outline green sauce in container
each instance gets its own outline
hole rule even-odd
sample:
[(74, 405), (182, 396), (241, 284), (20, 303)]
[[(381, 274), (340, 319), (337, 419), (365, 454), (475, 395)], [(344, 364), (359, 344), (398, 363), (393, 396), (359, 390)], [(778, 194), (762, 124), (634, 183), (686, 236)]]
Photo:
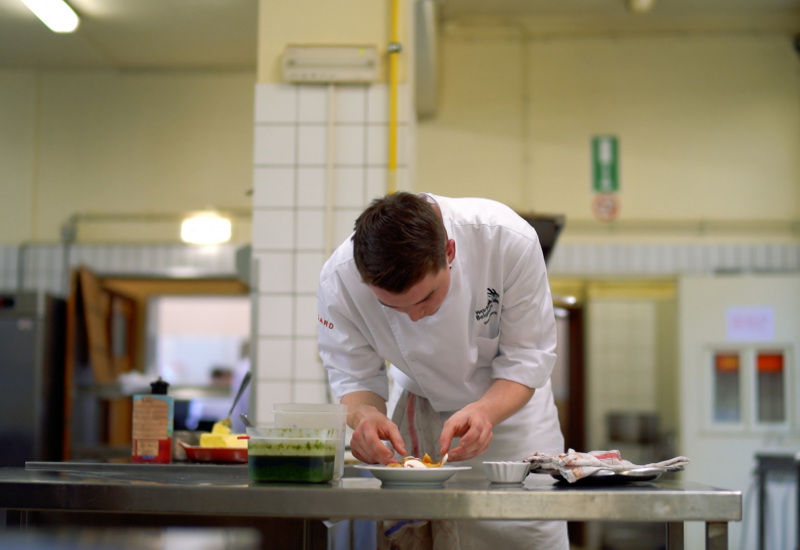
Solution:
[(301, 482), (318, 483), (330, 481), (334, 476), (336, 455), (340, 442), (339, 430), (283, 429), (258, 429), (262, 435), (251, 435), (248, 444), (248, 457), (249, 473), (252, 480), (259, 482)]

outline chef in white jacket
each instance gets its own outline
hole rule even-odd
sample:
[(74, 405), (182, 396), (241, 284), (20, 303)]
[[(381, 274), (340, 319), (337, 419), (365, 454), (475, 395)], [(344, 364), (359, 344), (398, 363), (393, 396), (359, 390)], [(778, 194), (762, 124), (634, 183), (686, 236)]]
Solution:
[[(334, 393), (348, 408), (348, 423), (354, 430), (350, 446), (354, 456), (365, 463), (388, 464), (408, 455), (440, 457), (447, 453), (450, 461), (474, 468), (457, 476), (482, 476), (482, 460), (520, 460), (535, 450), (555, 455), (565, 450), (550, 385), (550, 376), (555, 363), (556, 327), (543, 255), (535, 230), (508, 207), (487, 199), (444, 197), (400, 192), (375, 200), (357, 219), (354, 234), (338, 247), (321, 271), (318, 293), (318, 347)], [(566, 522), (432, 521), (427, 540), (436, 548), (515, 548), (568, 549)], [(388, 525), (380, 535), (402, 549), (401, 529)], [(405, 546), (415, 548), (419, 532)]]

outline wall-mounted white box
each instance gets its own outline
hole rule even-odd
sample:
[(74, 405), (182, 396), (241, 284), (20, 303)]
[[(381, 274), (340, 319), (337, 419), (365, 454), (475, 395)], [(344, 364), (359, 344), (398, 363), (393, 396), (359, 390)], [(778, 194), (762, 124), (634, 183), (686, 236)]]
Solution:
[(380, 60), (376, 46), (364, 45), (288, 45), (282, 56), (281, 62), (283, 77), (287, 82), (332, 83), (369, 83), (377, 81), (380, 68)]

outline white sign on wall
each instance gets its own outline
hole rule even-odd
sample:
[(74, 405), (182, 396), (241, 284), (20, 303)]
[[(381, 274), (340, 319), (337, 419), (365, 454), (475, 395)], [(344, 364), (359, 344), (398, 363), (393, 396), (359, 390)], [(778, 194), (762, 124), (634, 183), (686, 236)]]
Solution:
[(760, 342), (775, 341), (775, 312), (773, 307), (729, 307), (726, 312), (726, 335), (728, 341), (737, 342), (747, 341), (752, 342)]

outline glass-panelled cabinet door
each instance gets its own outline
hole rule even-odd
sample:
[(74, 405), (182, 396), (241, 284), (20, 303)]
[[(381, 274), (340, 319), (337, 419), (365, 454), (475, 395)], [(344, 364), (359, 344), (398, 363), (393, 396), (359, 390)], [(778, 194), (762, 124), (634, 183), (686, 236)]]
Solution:
[(740, 350), (724, 349), (726, 350), (714, 350), (711, 355), (712, 391), (712, 423), (721, 426), (732, 426), (741, 425), (743, 418), (743, 399), (742, 354)]
[(710, 428), (724, 431), (785, 432), (793, 422), (792, 394), (793, 364), (789, 346), (771, 346), (745, 345), (740, 347), (722, 346), (710, 349), (706, 379), (712, 382), (707, 386), (710, 392), (708, 396)]
[(765, 349), (755, 348), (754, 353), (754, 381), (753, 388), (755, 424), (760, 427), (779, 427), (788, 425), (789, 378), (787, 350), (783, 349)]

